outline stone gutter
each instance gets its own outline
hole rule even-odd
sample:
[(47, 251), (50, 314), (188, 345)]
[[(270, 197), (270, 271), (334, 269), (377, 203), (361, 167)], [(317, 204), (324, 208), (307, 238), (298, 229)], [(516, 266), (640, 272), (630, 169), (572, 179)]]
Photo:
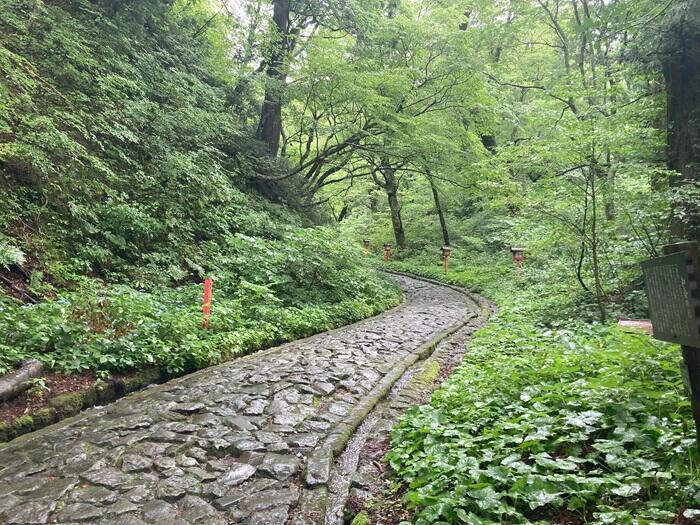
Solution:
[[(383, 269), (379, 269), (385, 273), (405, 277), (452, 289), (466, 296), (479, 309), (478, 313), (470, 312), (460, 321), (439, 333), (418, 347), (414, 351), (399, 362), (354, 408), (353, 413), (347, 416), (325, 440), (323, 444), (308, 458), (304, 478), (306, 497), (302, 496), (301, 514), (292, 519), (291, 525), (309, 525), (308, 521), (312, 516), (325, 517), (328, 487), (333, 462), (343, 451), (357, 429), (368, 415), (387, 395), (398, 380), (415, 364), (430, 357), (440, 342), (449, 338), (468, 324), (475, 318), (481, 318), (485, 321), (491, 314), (494, 309), (488, 300), (463, 288), (407, 273)], [(321, 520), (314, 525), (323, 525)]]

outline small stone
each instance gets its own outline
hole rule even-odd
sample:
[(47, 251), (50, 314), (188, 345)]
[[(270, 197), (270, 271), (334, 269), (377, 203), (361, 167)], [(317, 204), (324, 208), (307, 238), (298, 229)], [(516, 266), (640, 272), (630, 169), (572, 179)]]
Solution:
[(196, 432), (199, 428), (195, 425), (190, 423), (176, 422), (171, 422), (164, 425), (163, 426), (166, 430), (178, 433), (186, 433), (184, 434)]
[(186, 522), (194, 524), (205, 522), (208, 525), (220, 524), (225, 525), (226, 521), (221, 518), (216, 510), (209, 504), (201, 498), (194, 496), (186, 496), (178, 505), (182, 512), (182, 516)]
[(227, 488), (222, 484), (217, 482), (213, 482), (202, 485), (202, 495), (209, 498), (221, 498), (225, 496), (227, 492)]
[(213, 470), (223, 472), (229, 469), (232, 463), (233, 462), (221, 459), (214, 459), (207, 462), (208, 466)]
[(227, 440), (217, 438), (212, 440), (199, 442), (198, 444), (205, 449), (211, 454), (217, 457), (222, 457), (228, 454), (231, 445)]
[(146, 457), (138, 455), (130, 454), (125, 454), (122, 459), (121, 467), (123, 471), (128, 472), (135, 472), (151, 470), (150, 469), (153, 461)]
[(299, 500), (300, 492), (298, 488), (293, 487), (285, 489), (272, 489), (263, 491), (249, 497), (241, 501), (241, 506), (244, 511), (253, 512), (257, 512), (283, 506), (291, 506), (296, 504)]
[(313, 387), (319, 394), (328, 395), (332, 393), (335, 389), (334, 385), (330, 383), (324, 382), (318, 382), (313, 385)]
[(82, 487), (78, 488), (71, 493), (70, 497), (70, 501), (94, 504), (107, 504), (115, 502), (117, 499), (117, 493), (101, 486), (90, 486), (86, 487)]
[(217, 475), (211, 472), (209, 472), (199, 467), (193, 467), (187, 469), (187, 473), (195, 478), (200, 481), (209, 481), (217, 479)]
[(292, 436), (290, 436), (287, 440), (288, 445), (294, 447), (312, 448), (316, 446), (319, 440), (320, 436), (317, 434), (310, 434), (299, 434)]
[(349, 411), (344, 405), (338, 403), (334, 403), (329, 406), (328, 411), (332, 414), (343, 417), (347, 415), (348, 415)]
[(285, 525), (288, 518), (288, 507), (279, 507), (265, 511), (253, 513), (248, 520), (248, 525)]
[(102, 511), (97, 507), (88, 503), (75, 503), (67, 506), (61, 511), (59, 517), (60, 521), (82, 521), (91, 520), (102, 516)]
[(327, 483), (330, 476), (330, 469), (333, 457), (331, 449), (322, 448), (316, 450), (308, 457), (305, 476), (305, 483), (309, 486), (314, 486)]
[(265, 456), (265, 453), (257, 451), (247, 451), (240, 455), (239, 460), (240, 462), (255, 466), (259, 466), (262, 462)]
[(248, 418), (241, 416), (231, 416), (223, 419), (223, 423), (228, 426), (236, 430), (244, 431), (248, 431), (255, 430), (256, 426), (252, 424)]
[(208, 456), (205, 450), (201, 448), (197, 447), (191, 447), (186, 453), (186, 455), (191, 457), (195, 459), (199, 462), (202, 463), (207, 461)]
[(8, 518), (7, 525), (26, 525), (43, 524), (47, 523), (50, 514), (56, 507), (56, 502), (36, 501), (31, 501), (13, 509), (12, 513)]
[(163, 499), (172, 500), (178, 499), (188, 493), (195, 493), (201, 490), (200, 483), (196, 478), (188, 476), (179, 476), (175, 477), (169, 478), (159, 483), (156, 489), (156, 496)]
[(183, 455), (181, 455), (176, 458), (176, 463), (182, 467), (194, 467), (199, 465), (198, 461), (195, 458)]
[(265, 455), (265, 457), (259, 468), (260, 472), (263, 474), (278, 480), (284, 480), (288, 479), (298, 471), (299, 467), (299, 462), (297, 458), (293, 456), (270, 453)]
[(268, 478), (258, 478), (247, 481), (242, 484), (231, 489), (225, 497), (221, 497), (214, 502), (215, 506), (220, 509), (225, 510), (244, 500), (256, 497), (260, 493), (276, 487), (280, 483)]
[(267, 450), (271, 452), (284, 452), (290, 449), (286, 442), (276, 442), (278, 443), (274, 443), (267, 445)]
[(169, 519), (173, 519), (177, 517), (177, 510), (174, 506), (167, 502), (162, 500), (153, 500), (146, 503), (142, 508), (143, 519), (148, 523), (162, 523)]
[(349, 492), (349, 496), (352, 500), (363, 504), (371, 499), (371, 492), (358, 488), (351, 488)]
[(85, 472), (80, 477), (93, 484), (105, 486), (109, 488), (115, 488), (125, 484), (132, 480), (132, 477), (114, 468), (101, 468), (101, 469)]
[(275, 415), (273, 419), (274, 424), (279, 425), (294, 427), (304, 421), (306, 417), (304, 414), (297, 411)]
[(124, 514), (130, 512), (134, 512), (138, 510), (138, 507), (129, 501), (122, 499), (104, 508), (104, 514), (109, 516), (110, 515), (119, 515)]
[(166, 443), (144, 442), (141, 446), (139, 450), (145, 455), (155, 460), (157, 458), (162, 457), (162, 456), (169, 445)]
[(249, 403), (248, 407), (245, 409), (244, 414), (249, 415), (262, 415), (267, 405), (267, 401), (263, 399), (255, 399)]
[(257, 469), (253, 466), (245, 463), (241, 463), (234, 466), (227, 472), (223, 476), (220, 480), (221, 483), (228, 486), (237, 486), (253, 476)]
[(176, 467), (176, 461), (170, 457), (164, 456), (155, 459), (153, 463), (158, 469), (165, 470), (171, 469)]
[(200, 402), (194, 402), (192, 403), (180, 403), (176, 405), (173, 409), (174, 411), (182, 413), (187, 414), (198, 412), (204, 409), (205, 405)]
[(145, 522), (138, 517), (134, 515), (129, 514), (115, 517), (114, 516), (104, 519), (99, 522), (99, 525), (146, 525)]
[(144, 486), (139, 486), (132, 489), (125, 494), (126, 498), (132, 502), (136, 503), (140, 503), (149, 499), (151, 499), (152, 495), (150, 490)]
[(56, 479), (48, 481), (38, 488), (28, 493), (21, 491), (20, 493), (25, 494), (33, 500), (37, 500), (41, 499), (55, 501), (61, 498), (67, 492), (78, 484), (78, 480), (74, 478), (69, 478), (67, 479)]
[(231, 443), (234, 454), (239, 455), (245, 452), (250, 451), (264, 451), (266, 450), (264, 445), (258, 441), (244, 438), (245, 439), (236, 440)]

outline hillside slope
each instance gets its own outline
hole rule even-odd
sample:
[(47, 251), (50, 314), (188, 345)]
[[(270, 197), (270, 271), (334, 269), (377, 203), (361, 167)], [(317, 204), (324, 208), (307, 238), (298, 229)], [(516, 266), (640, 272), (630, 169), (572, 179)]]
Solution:
[[(297, 337), (367, 316), (397, 302), (398, 292), (360, 263), (355, 251), (334, 239), (333, 232), (307, 227), (309, 220), (281, 205), (272, 204), (251, 191), (248, 183), (259, 160), (252, 135), (254, 83), (238, 77), (224, 46), (225, 20), (212, 18), (205, 2), (70, 0), (53, 2), (1, 0), (0, 5), (0, 185), (3, 197), (0, 203), (0, 374), (19, 358), (35, 357), (60, 370), (91, 369), (106, 372), (159, 364), (176, 373), (202, 366), (241, 352)], [(201, 280), (207, 274), (216, 276), (212, 330), (202, 331), (199, 311)], [(33, 300), (40, 304), (30, 307), (20, 305)]]

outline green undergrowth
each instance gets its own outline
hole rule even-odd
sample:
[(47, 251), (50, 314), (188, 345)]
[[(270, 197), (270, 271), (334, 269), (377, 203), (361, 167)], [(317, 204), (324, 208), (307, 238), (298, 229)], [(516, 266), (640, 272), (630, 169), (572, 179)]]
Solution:
[(416, 510), (414, 521), (417, 525), (457, 523), (480, 524), (551, 523), (640, 524), (700, 522), (700, 471), (692, 417), (679, 370), (679, 347), (659, 342), (641, 334), (621, 332), (616, 326), (590, 322), (587, 298), (561, 288), (552, 270), (528, 269), (518, 278), (506, 255), (454, 261), (454, 271), (446, 275), (435, 262), (418, 259), (391, 263), (391, 268), (482, 291), (497, 302), (501, 311), (473, 337), (463, 363), (424, 406), (411, 408), (395, 429), (388, 459), (405, 489), (404, 501)]
[[(219, 15), (220, 6), (205, 1), (141, 2), (86, 0), (58, 2), (0, 0), (0, 267), (0, 375), (21, 359), (34, 357), (56, 370), (67, 372), (96, 371), (99, 376), (156, 366), (176, 375), (238, 355), (362, 319), (396, 304), (401, 299), (398, 288), (376, 273), (358, 253), (339, 241), (334, 230), (309, 227), (316, 222), (291, 182), (260, 182), (281, 173), (283, 166), (268, 157), (265, 145), (254, 140), (260, 111), (255, 98), (260, 86), (236, 68), (230, 47), (231, 18)], [(202, 329), (202, 280), (209, 275), (215, 278), (210, 329)]]
[(141, 289), (125, 284), (108, 284), (87, 278), (77, 290), (59, 292), (56, 298), (33, 305), (23, 305), (11, 298), (0, 299), (0, 372), (7, 371), (15, 360), (33, 357), (58, 370), (72, 372), (91, 370), (104, 373), (136, 369), (156, 365), (173, 374), (194, 370), (234, 356), (302, 337), (362, 319), (398, 304), (401, 292), (395, 284), (361, 263), (355, 252), (336, 240), (332, 231), (319, 228), (290, 230), (275, 241), (233, 239), (230, 253), (219, 259), (215, 275), (210, 329), (202, 329), (202, 284), (193, 283), (171, 288), (161, 286)]

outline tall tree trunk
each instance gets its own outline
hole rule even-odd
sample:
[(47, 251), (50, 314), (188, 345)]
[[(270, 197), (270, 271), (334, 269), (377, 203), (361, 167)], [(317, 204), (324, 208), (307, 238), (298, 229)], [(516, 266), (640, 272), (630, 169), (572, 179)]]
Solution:
[[(700, 0), (688, 0), (681, 5), (681, 15), (666, 30), (668, 35), (667, 52), (663, 59), (663, 71), (666, 83), (668, 132), (667, 137), (668, 167), (679, 174), (671, 180), (672, 186), (678, 187), (700, 183), (700, 27)], [(680, 201), (678, 210), (684, 216), (684, 220), (676, 219), (672, 227), (674, 235), (689, 240), (700, 240), (700, 203), (693, 198)]]
[(428, 176), (428, 180), (430, 184), (441, 228), (443, 240), (446, 246), (450, 246), (450, 241), (449, 234), (445, 217), (444, 212), (437, 187), (435, 186), (434, 182), (430, 176)]
[(387, 163), (383, 163), (381, 167), (381, 172), (385, 181), (384, 188), (387, 195), (391, 216), (392, 223), (397, 249), (403, 249), (406, 247), (406, 239), (401, 217), (401, 212), (398, 197), (398, 185), (394, 168)]
[(590, 184), (591, 220), (590, 247), (593, 269), (595, 289), (595, 294), (601, 322), (605, 322), (607, 317), (606, 304), (606, 298), (602, 283), (599, 249), (598, 222), (597, 197), (597, 192), (596, 181), (597, 177), (596, 168), (592, 166), (589, 170)]
[(605, 206), (605, 214), (606, 220), (611, 221), (616, 218), (615, 194), (616, 178), (616, 170), (613, 164), (613, 159), (609, 147), (606, 152), (606, 161), (605, 184), (604, 192)]
[(289, 49), (289, 21), (290, 11), (289, 0), (274, 0), (273, 13), (273, 19), (275, 30), (275, 42), (269, 58), (266, 74), (267, 78), (261, 115), (258, 131), (258, 138), (267, 144), (269, 153), (273, 156), (277, 156), (279, 148), (282, 129), (282, 93), (286, 79), (286, 59)]

